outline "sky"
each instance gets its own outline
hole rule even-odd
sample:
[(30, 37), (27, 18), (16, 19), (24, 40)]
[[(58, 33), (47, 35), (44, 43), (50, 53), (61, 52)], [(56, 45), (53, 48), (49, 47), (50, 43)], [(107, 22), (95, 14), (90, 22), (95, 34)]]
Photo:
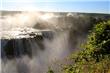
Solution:
[(95, 13), (105, 13), (109, 14), (108, 13), (110, 14), (110, 0), (0, 0), (0, 6), (1, 4), (0, 10), (6, 10), (10, 11), (11, 9), (11, 11), (16, 10), (14, 11), (18, 10), (19, 12), (19, 10), (23, 11), (27, 10), (25, 11), (41, 11), (56, 12), (80, 12)]

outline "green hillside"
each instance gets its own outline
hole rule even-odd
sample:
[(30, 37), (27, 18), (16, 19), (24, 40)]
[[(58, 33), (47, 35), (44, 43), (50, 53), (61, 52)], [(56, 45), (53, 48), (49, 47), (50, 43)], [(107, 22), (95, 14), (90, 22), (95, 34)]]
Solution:
[(80, 52), (79, 50), (76, 54), (71, 55), (71, 58), (74, 62), (75, 63), (64, 67), (63, 73), (110, 73), (110, 20), (108, 21), (99, 23), (96, 25), (88, 36), (88, 39), (85, 45), (84, 43), (83, 46), (84, 50), (83, 48)]

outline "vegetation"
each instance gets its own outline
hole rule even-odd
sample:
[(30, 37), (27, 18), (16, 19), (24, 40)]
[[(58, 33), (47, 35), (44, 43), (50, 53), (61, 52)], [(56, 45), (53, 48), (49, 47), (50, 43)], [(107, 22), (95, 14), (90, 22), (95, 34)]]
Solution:
[(86, 44), (83, 45), (83, 47), (84, 49), (80, 51), (76, 54), (73, 54), (71, 57), (71, 58), (74, 62), (75, 63), (68, 66), (64, 67), (63, 73), (110, 73), (110, 20), (108, 21), (99, 23), (96, 25), (95, 26), (88, 37)]
[(49, 69), (47, 73), (54, 73), (54, 72), (49, 66)]

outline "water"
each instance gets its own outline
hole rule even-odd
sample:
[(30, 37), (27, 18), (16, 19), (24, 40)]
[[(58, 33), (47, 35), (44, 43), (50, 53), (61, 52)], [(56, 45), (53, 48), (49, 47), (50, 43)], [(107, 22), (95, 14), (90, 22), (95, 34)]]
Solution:
[[(94, 22), (92, 21), (94, 20), (98, 21), (98, 17), (101, 19), (100, 16), (96, 16), (97, 17), (90, 15), (74, 13), (58, 13), (34, 12), (9, 12), (5, 11), (7, 12), (3, 12), (3, 16), (1, 16), (0, 21), (3, 24), (1, 25), (2, 29), (0, 29), (1, 33), (0, 37), (1, 37), (0, 41), (1, 43), (0, 48), (1, 46), (1, 56), (0, 63), (2, 67), (1, 68), (3, 69), (0, 69), (1, 73), (46, 73), (51, 65), (56, 72), (56, 73), (60, 73), (56, 70), (58, 70), (59, 66), (55, 64), (59, 64), (60, 62), (65, 63), (65, 58), (67, 57), (73, 52), (80, 49), (80, 45), (86, 41), (86, 39), (88, 32), (92, 27)], [(102, 19), (104, 16), (105, 15), (102, 15)]]
[[(67, 56), (69, 54), (70, 50), (68, 49), (69, 43), (68, 45), (69, 31), (64, 31), (66, 32), (62, 31), (59, 32), (51, 31), (44, 30), (38, 31), (42, 33), (42, 35), (34, 34), (37, 32), (32, 31), (32, 32), (28, 33), (27, 33), (25, 29), (25, 34), (24, 32), (21, 36), (22, 30), (21, 33), (18, 33), (17, 36), (12, 37), (8, 38), (9, 39), (3, 37), (1, 40), (1, 52), (2, 50), (1, 54), (2, 64), (1, 62), (2, 66), (2, 73), (37, 73), (35, 72), (39, 73), (43, 73), (47, 72), (49, 66), (55, 62), (59, 60), (61, 60)], [(32, 33), (33, 32), (33, 34), (33, 35), (27, 37), (27, 36), (28, 35)], [(26, 37), (20, 37), (22, 36), (26, 36)], [(11, 30), (10, 32), (12, 33)], [(13, 34), (8, 34), (11, 35)], [(23, 29), (22, 27), (21, 29)], [(20, 30), (18, 31), (20, 32)]]

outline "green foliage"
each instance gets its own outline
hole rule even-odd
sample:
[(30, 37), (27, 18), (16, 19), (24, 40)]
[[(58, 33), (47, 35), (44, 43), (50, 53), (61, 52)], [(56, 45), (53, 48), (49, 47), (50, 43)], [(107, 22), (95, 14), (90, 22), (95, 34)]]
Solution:
[(47, 73), (54, 73), (54, 72), (50, 67)]
[(110, 61), (109, 63), (110, 59), (110, 20), (106, 22), (102, 22), (96, 25), (95, 26), (91, 32), (89, 36), (88, 34), (88, 39), (86, 43), (86, 45), (85, 43), (83, 48), (85, 48), (76, 54), (72, 55), (72, 59), (74, 60), (74, 63), (75, 64), (71, 65), (64, 67), (64, 73), (108, 73), (109, 70), (110, 72)]

